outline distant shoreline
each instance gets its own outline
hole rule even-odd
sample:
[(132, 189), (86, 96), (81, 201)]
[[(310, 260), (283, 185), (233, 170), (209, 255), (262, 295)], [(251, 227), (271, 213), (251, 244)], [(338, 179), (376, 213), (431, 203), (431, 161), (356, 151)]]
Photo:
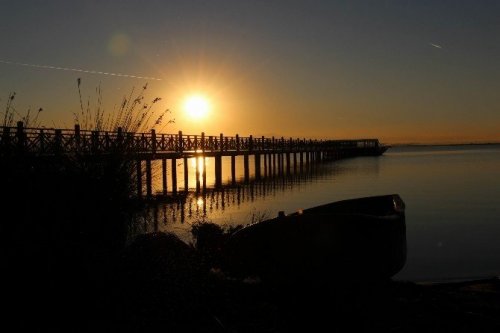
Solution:
[(440, 146), (444, 147), (461, 146), (489, 146), (500, 145), (500, 142), (489, 142), (485, 143), (401, 143), (387, 144), (388, 146), (393, 147), (436, 147)]
[(480, 283), (486, 281), (496, 281), (500, 280), (500, 277), (496, 275), (489, 275), (491, 276), (486, 276), (471, 278), (458, 278), (427, 280), (418, 281), (408, 280), (403, 280), (395, 279), (395, 281), (409, 281), (419, 285), (446, 285), (463, 284), (467, 284)]
[(496, 274), (484, 274), (486, 275), (481, 275), (465, 277), (434, 278), (426, 278), (410, 279), (406, 278), (406, 279), (394, 277), (392, 279), (396, 282), (409, 282), (414, 283), (418, 285), (448, 285), (464, 283), (475, 283), (485, 281), (496, 280), (500, 280), (500, 275)]

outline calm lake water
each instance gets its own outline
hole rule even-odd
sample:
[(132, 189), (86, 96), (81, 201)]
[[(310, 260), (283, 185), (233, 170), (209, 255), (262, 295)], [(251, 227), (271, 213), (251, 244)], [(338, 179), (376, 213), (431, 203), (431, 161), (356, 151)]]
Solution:
[[(253, 181), (248, 185), (230, 186), (230, 159), (223, 161), (223, 178), (229, 186), (222, 191), (207, 190), (205, 195), (197, 195), (191, 191), (183, 198), (174, 203), (162, 203), (154, 206), (141, 217), (142, 232), (154, 229), (175, 232), (189, 242), (189, 228), (192, 223), (203, 219), (222, 224), (231, 225), (244, 224), (264, 218), (275, 217), (280, 210), (287, 213), (339, 200), (367, 196), (398, 193), (406, 203), (406, 217), (408, 253), (406, 266), (393, 278), (417, 281), (459, 279), (500, 275), (500, 145), (473, 145), (461, 146), (393, 147), (381, 157), (361, 157), (320, 164), (304, 170), (278, 176), (268, 176), (265, 180)], [(196, 161), (188, 159), (190, 176), (189, 188), (196, 187), (195, 170)], [(207, 187), (213, 186), (213, 163), (206, 159)], [(237, 159), (237, 179), (243, 179), (242, 160)], [(157, 174), (155, 188), (160, 189), (161, 180)], [(179, 187), (184, 187), (182, 172), (179, 177)], [(203, 169), (203, 161), (199, 160), (199, 169)]]

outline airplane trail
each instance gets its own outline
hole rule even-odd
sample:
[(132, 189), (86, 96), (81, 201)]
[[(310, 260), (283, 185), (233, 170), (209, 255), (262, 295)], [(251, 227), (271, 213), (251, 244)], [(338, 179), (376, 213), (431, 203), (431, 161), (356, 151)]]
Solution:
[(442, 49), (442, 46), (441, 45), (433, 44), (434, 43), (429, 43), (430, 45), (436, 48), (441, 49)]
[(75, 68), (59, 67), (57, 66), (43, 65), (24, 63), (15, 62), (3, 60), (0, 60), (0, 63), (12, 65), (22, 66), (29, 67), (45, 69), (61, 70), (66, 71), (71, 71), (84, 73), (95, 74), (106, 75), (111, 76), (124, 77), (138, 79), (153, 80), (160, 81), (163, 79), (152, 77), (141, 76), (118, 73), (107, 72), (92, 70), (88, 70)]

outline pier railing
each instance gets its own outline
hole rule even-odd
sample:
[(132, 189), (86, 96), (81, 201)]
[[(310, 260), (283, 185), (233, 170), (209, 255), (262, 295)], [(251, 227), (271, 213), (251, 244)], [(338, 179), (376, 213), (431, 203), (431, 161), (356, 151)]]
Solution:
[[(147, 197), (152, 197), (152, 160), (161, 160), (162, 194), (167, 196), (167, 175), (168, 161), (170, 159), (171, 193), (177, 194), (177, 160), (183, 159), (184, 177), (184, 189), (188, 190), (188, 166), (187, 159), (195, 156), (214, 158), (215, 187), (219, 188), (223, 185), (222, 176), (222, 156), (231, 156), (231, 184), (235, 184), (235, 167), (237, 155), (243, 155), (244, 182), (249, 183), (250, 168), (249, 156), (253, 155), (255, 179), (259, 180), (261, 176), (288, 173), (292, 168), (302, 170), (314, 162), (335, 160), (348, 157), (380, 154), (385, 148), (379, 149), (379, 139), (340, 140), (323, 140), (264, 137), (243, 136), (205, 135), (186, 135), (180, 131), (175, 134), (156, 133), (154, 129), (146, 133), (137, 133), (127, 132), (119, 128), (115, 131), (95, 131), (83, 130), (77, 125), (72, 129), (38, 128), (25, 128), (22, 122), (18, 122), (16, 127), (0, 127), (0, 158), (7, 160), (10, 156), (36, 158), (56, 158), (60, 156), (82, 156), (100, 159), (108, 155), (119, 153), (121, 157), (136, 164), (135, 172), (137, 195), (141, 198), (145, 184)], [(196, 163), (196, 192), (207, 189), (206, 169), (204, 168), (200, 177), (199, 163)], [(143, 183), (143, 173), (147, 177)]]
[(119, 151), (135, 154), (176, 154), (180, 155), (202, 153), (219, 153), (224, 155), (266, 152), (297, 152), (330, 151), (342, 149), (349, 149), (375, 147), (379, 145), (378, 139), (341, 140), (317, 140), (301, 138), (286, 138), (242, 136), (206, 135), (202, 133), (198, 135), (186, 135), (180, 131), (175, 134), (156, 133), (154, 129), (146, 133), (138, 133), (124, 132), (120, 127), (115, 131), (99, 131), (81, 130), (78, 124), (72, 129), (38, 128), (25, 128), (22, 122), (18, 122), (16, 127), (0, 127), (0, 152), (19, 152), (40, 155), (49, 155), (80, 153), (85, 154), (104, 154)]

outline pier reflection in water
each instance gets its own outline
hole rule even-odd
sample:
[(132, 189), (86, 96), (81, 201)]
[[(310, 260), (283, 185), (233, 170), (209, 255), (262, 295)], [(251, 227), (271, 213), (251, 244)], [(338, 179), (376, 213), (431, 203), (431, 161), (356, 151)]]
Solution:
[[(257, 179), (252, 171), (246, 182), (243, 167), (237, 167), (231, 171), (231, 156), (224, 160), (223, 177), (225, 181), (221, 188), (214, 188), (215, 180), (207, 177), (207, 186), (204, 191), (199, 185), (202, 181), (203, 169), (208, 176), (214, 165), (206, 162), (210, 159), (192, 158), (187, 160), (189, 185), (187, 189), (178, 185), (182, 189), (176, 197), (163, 197), (159, 195), (156, 200), (148, 202), (146, 207), (137, 218), (131, 236), (142, 233), (157, 231), (170, 231), (175, 233), (185, 240), (190, 241), (190, 226), (194, 223), (201, 221), (210, 221), (220, 224), (235, 225), (252, 223), (264, 219), (274, 217), (279, 209), (270, 211), (270, 207), (274, 207), (273, 202), (274, 198), (286, 196), (295, 191), (300, 191), (310, 183), (320, 183), (326, 179), (330, 179), (340, 173), (349, 172), (349, 169), (345, 169), (338, 162), (316, 163), (305, 164), (301, 169), (299, 163), (295, 169), (292, 163), (289, 168), (279, 162), (283, 167), (279, 169), (277, 161), (274, 169), (272, 157), (265, 172)], [(377, 172), (378, 163), (368, 163), (370, 173)], [(161, 177), (154, 177), (157, 188), (161, 188)], [(241, 166), (243, 162), (236, 157), (236, 166)], [(377, 158), (366, 158), (373, 161)], [(184, 170), (184, 166), (178, 169)]]
[[(222, 186), (233, 185), (269, 178), (274, 178), (278, 176), (289, 176), (296, 174), (307, 172), (315, 163), (309, 159), (308, 155), (304, 153), (276, 153), (274, 154), (263, 154), (256, 160), (255, 156), (251, 155), (247, 156), (247, 163), (244, 156), (224, 156), (221, 158), (222, 162)], [(198, 192), (216, 187), (215, 170), (215, 162), (213, 157), (191, 157), (191, 158), (176, 159), (175, 169), (175, 184), (172, 183), (172, 166), (168, 163), (166, 175), (166, 179), (163, 179), (162, 170), (162, 160), (151, 160), (152, 170), (152, 192), (158, 195), (164, 194), (163, 189), (163, 181), (166, 181), (166, 187), (167, 193), (176, 193), (193, 191)], [(142, 192), (146, 192), (146, 184), (142, 183)], [(143, 174), (146, 174), (145, 165), (143, 165)]]

